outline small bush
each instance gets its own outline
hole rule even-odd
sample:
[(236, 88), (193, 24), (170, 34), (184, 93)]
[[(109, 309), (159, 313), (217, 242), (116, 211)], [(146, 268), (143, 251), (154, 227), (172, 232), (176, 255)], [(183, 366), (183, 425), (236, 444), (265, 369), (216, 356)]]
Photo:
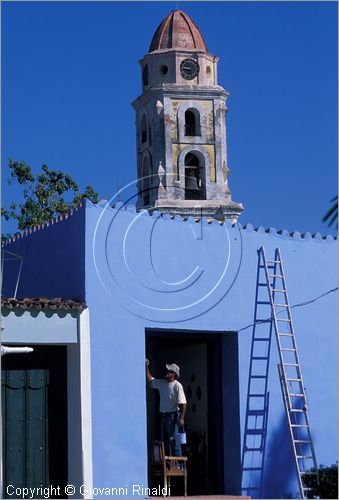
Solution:
[[(310, 498), (331, 499), (338, 499), (338, 461), (337, 463), (327, 467), (323, 465), (319, 465), (319, 484), (317, 483), (317, 479), (315, 474), (304, 475), (304, 486), (311, 488), (307, 495), (309, 499)], [(310, 469), (310, 473), (314, 473), (314, 469)]]

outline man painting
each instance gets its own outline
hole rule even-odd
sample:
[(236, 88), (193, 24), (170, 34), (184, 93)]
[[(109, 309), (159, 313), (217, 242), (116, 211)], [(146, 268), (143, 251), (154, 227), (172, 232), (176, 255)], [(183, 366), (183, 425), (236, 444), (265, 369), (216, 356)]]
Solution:
[(180, 377), (180, 370), (178, 365), (174, 364), (166, 364), (166, 373), (163, 379), (157, 379), (152, 376), (149, 367), (150, 362), (146, 358), (146, 374), (150, 387), (159, 391), (160, 399), (161, 427), (161, 439), (165, 445), (165, 450), (167, 455), (176, 456), (182, 456), (181, 446), (178, 437), (178, 427), (183, 427), (187, 403), (182, 384), (179, 383), (177, 379)]

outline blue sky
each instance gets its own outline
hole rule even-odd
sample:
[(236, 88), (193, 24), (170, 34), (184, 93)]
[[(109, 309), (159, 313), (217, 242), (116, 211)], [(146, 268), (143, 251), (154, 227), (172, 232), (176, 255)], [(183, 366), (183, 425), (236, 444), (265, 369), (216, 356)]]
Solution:
[[(187, 12), (201, 29), (210, 52), (219, 56), (219, 83), (229, 91), (227, 122), (228, 157), (231, 174), (229, 181), (233, 199), (246, 207), (240, 222), (282, 229), (327, 233), (335, 233), (320, 221), (337, 190), (337, 4), (332, 2), (179, 2), (179, 8)], [(51, 168), (64, 170), (75, 178), (82, 188), (91, 183), (104, 199), (114, 196), (117, 187), (135, 180), (136, 166), (134, 112), (130, 104), (141, 92), (139, 61), (147, 51), (154, 31), (164, 16), (177, 7), (176, 2), (4, 2), (2, 6), (2, 158), (3, 204), (20, 198), (19, 189), (6, 185), (8, 157), (29, 163), (36, 173), (44, 162)]]

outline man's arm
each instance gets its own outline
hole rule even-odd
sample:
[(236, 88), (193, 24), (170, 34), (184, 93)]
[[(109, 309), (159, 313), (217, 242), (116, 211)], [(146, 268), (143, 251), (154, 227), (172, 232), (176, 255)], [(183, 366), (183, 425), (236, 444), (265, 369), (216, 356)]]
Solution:
[(186, 412), (187, 406), (187, 404), (181, 404), (177, 405), (179, 406), (180, 415), (179, 422), (179, 427), (184, 426), (184, 420)]
[(149, 367), (150, 361), (146, 358), (145, 362), (146, 364), (146, 373), (147, 381), (150, 382), (153, 378), (150, 371)]
[(182, 386), (179, 382), (178, 384), (178, 390), (179, 388), (178, 395), (178, 405), (180, 413), (179, 424), (178, 422), (179, 426), (180, 427), (184, 426), (184, 420), (186, 412), (187, 406), (187, 402), (185, 394)]

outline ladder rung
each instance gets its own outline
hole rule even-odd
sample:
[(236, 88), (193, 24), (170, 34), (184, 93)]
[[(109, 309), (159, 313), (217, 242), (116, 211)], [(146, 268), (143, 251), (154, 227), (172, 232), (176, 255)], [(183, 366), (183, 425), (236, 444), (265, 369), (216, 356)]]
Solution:
[[(249, 452), (262, 452), (262, 448), (258, 447), (260, 448), (252, 448), (246, 447), (246, 450), (244, 451)], [(244, 468), (243, 470), (245, 470)]]
[(289, 393), (287, 394), (291, 397), (305, 397), (304, 394), (294, 393)]
[(303, 381), (299, 378), (286, 378), (286, 381), (300, 382)]
[(265, 379), (266, 377), (266, 375), (251, 375), (250, 378), (257, 379)]
[(291, 322), (291, 320), (289, 319), (280, 318), (276, 318), (276, 321), (289, 322)]
[(293, 334), (284, 333), (278, 332), (278, 335), (281, 336), (293, 337)]
[(281, 275), (276, 274), (278, 275), (274, 274), (268, 274), (269, 277), (282, 278), (285, 276)]
[(267, 283), (257, 283), (257, 286), (263, 286), (267, 287)]
[(253, 340), (258, 341), (270, 341), (270, 339), (268, 338), (256, 338)]
[(296, 349), (294, 348), (281, 348), (281, 351), (296, 352)]
[(281, 261), (279, 260), (266, 260), (266, 262), (271, 263), (281, 263)]
[(295, 443), (311, 443), (311, 441), (309, 440), (294, 440)]
[(291, 427), (303, 428), (307, 428), (310, 427), (306, 424), (291, 424)]
[(274, 303), (273, 306), (284, 307), (289, 307), (289, 305), (287, 304)]
[(253, 394), (249, 394), (249, 397), (259, 397), (257, 398), (262, 397), (266, 397), (266, 395), (264, 394), (260, 394), (257, 393)]
[(252, 415), (259, 416), (263, 416), (265, 414), (265, 410), (248, 410), (247, 413), (247, 415), (252, 416)]
[(300, 412), (305, 412), (305, 409), (300, 409), (290, 408), (289, 411), (292, 412), (297, 412), (302, 413)]
[[(313, 475), (317, 476), (318, 475), (317, 472), (313, 471), (300, 471), (300, 474), (306, 475), (305, 474), (309, 475)], [(307, 488), (302, 488), (305, 489)]]
[(268, 357), (266, 356), (256, 356), (251, 358), (253, 359), (251, 360), (268, 360)]
[(272, 287), (271, 291), (275, 292), (279, 292), (286, 293), (286, 290), (284, 289), (273, 289)]
[(246, 432), (246, 434), (255, 435), (259, 435), (264, 433), (264, 430), (258, 429), (247, 429)]
[(241, 469), (244, 471), (258, 471), (263, 469), (260, 467), (246, 467), (245, 469), (245, 467)]
[(271, 302), (267, 301), (257, 301), (257, 304), (260, 305), (271, 305)]
[(309, 460), (313, 459), (313, 456), (308, 456), (296, 455), (297, 459), (304, 459)]

